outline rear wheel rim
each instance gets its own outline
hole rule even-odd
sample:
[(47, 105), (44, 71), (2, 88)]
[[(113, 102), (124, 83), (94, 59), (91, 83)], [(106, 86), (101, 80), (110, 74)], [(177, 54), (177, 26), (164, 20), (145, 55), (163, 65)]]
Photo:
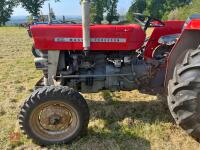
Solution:
[(74, 108), (67, 104), (63, 102), (59, 101), (52, 101), (41, 104), (35, 108), (31, 114), (29, 122), (31, 129), (37, 137), (39, 137), (42, 139), (47, 141), (58, 142), (65, 140), (71, 137), (75, 134), (79, 127), (80, 122), (79, 119), (78, 113)]

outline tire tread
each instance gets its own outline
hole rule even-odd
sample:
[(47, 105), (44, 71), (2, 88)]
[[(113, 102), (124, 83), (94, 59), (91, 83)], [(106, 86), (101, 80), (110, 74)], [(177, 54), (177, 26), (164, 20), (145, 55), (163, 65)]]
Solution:
[[(200, 46), (198, 49), (194, 50), (189, 50), (186, 54), (182, 64), (177, 64), (175, 69), (174, 72), (173, 79), (169, 81), (168, 90), (168, 103), (170, 111), (173, 117), (176, 121), (184, 130), (198, 141), (199, 141), (200, 137), (200, 125), (199, 114), (200, 110), (197, 108), (200, 108), (200, 101), (199, 103), (200, 97), (200, 82), (199, 78), (200, 72)], [(185, 76), (187, 76), (187, 78), (185, 81)]]

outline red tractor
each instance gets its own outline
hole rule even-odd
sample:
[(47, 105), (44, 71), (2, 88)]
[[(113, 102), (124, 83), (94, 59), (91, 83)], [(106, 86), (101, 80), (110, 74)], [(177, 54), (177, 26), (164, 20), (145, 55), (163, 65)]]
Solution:
[[(136, 24), (126, 25), (91, 25), (89, 19), (90, 11), (90, 0), (83, 0), (82, 5), (83, 7), (82, 24), (68, 24), (52, 23), (51, 21), (47, 24), (35, 24), (30, 27), (29, 34), (34, 39), (34, 46), (33, 51), (36, 57), (35, 62), (36, 68), (43, 71), (44, 76), (36, 85), (36, 89), (23, 105), (19, 117), (21, 129), (31, 138), (40, 145), (46, 145), (67, 143), (71, 142), (78, 137), (86, 133), (89, 120), (89, 109), (85, 100), (79, 92), (84, 93), (91, 93), (98, 92), (102, 90), (119, 91), (128, 91), (136, 89), (154, 94), (163, 93), (164, 90), (168, 97), (168, 104), (172, 115), (178, 124), (193, 137), (198, 140), (200, 137), (200, 119), (199, 115), (200, 111), (200, 47), (200, 14), (193, 15), (186, 21), (164, 21), (140, 14), (134, 14), (136, 19), (142, 26)], [(155, 29), (149, 38), (146, 37), (146, 30), (151, 27)]]

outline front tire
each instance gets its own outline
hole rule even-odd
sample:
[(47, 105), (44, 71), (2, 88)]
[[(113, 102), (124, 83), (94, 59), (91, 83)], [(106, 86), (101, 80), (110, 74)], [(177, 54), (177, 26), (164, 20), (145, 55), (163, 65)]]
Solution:
[(33, 44), (32, 49), (32, 53), (34, 57), (38, 58), (42, 57), (41, 51), (38, 49), (37, 50)]
[(81, 136), (86, 133), (89, 120), (89, 111), (88, 106), (86, 102), (82, 96), (77, 92), (69, 88), (63, 87), (55, 87), (44, 87), (37, 90), (32, 93), (32, 94), (25, 103), (22, 108), (19, 117), (19, 123), (21, 128), (27, 135), (30, 138), (36, 143), (43, 146), (59, 144), (69, 143), (76, 139), (77, 137)]
[(168, 102), (169, 108), (173, 117), (180, 126), (189, 134), (198, 141), (200, 140), (200, 48), (197, 49), (188, 51), (182, 63), (183, 64), (177, 64), (174, 73), (173, 79), (169, 81), (168, 90)]

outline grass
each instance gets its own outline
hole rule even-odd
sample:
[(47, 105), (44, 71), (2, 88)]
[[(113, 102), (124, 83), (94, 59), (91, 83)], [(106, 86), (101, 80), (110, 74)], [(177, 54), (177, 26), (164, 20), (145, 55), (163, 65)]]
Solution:
[[(200, 149), (200, 145), (191, 138), (181, 129), (175, 124), (171, 116), (165, 103), (160, 99), (164, 98), (142, 94), (136, 90), (129, 92), (116, 92), (112, 93), (108, 91), (104, 91), (96, 94), (86, 94), (84, 95), (90, 107), (91, 119), (90, 119), (88, 135), (76, 141), (69, 145), (53, 146), (47, 148), (54, 149), (62, 149), (105, 150), (103, 149), (110, 150), (131, 149), (138, 150), (158, 150), (162, 149), (167, 150), (181, 150)], [(20, 108), (27, 96), (29, 96), (36, 82), (41, 76), (40, 72), (36, 71), (33, 62), (33, 58), (30, 49), (33, 41), (28, 36), (25, 30), (12, 27), (2, 27), (0, 30), (0, 106), (0, 149), (16, 149), (20, 150), (27, 149), (45, 149), (34, 144), (23, 135), (19, 129), (17, 117)], [(10, 140), (12, 133), (17, 133), (20, 132), (20, 140), (12, 141)]]

